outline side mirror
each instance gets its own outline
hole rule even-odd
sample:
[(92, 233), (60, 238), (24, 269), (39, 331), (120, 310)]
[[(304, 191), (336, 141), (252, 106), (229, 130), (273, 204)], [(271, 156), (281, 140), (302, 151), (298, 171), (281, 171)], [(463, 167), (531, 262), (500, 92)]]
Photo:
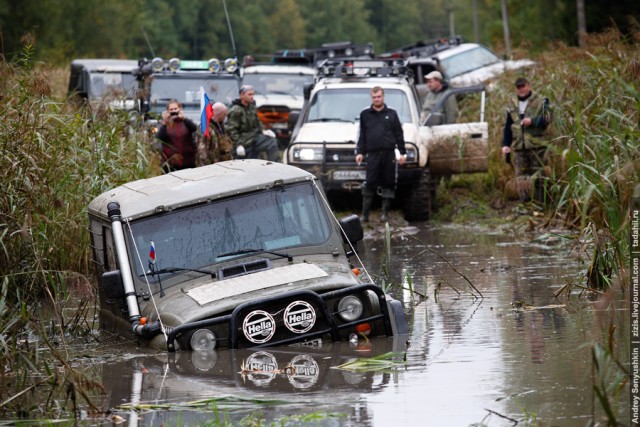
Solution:
[(303, 88), (304, 99), (307, 101), (309, 100), (311, 92), (314, 86), (314, 83), (308, 83), (304, 85)]
[(444, 114), (441, 112), (437, 112), (435, 113), (431, 113), (428, 117), (425, 124), (427, 126), (436, 126), (444, 124)]
[(121, 271), (119, 269), (106, 272), (102, 274), (101, 281), (102, 288), (105, 293), (107, 298), (115, 300), (124, 298), (125, 296), (124, 288), (123, 284)]
[[(355, 214), (353, 214), (339, 220), (339, 224), (344, 232), (343, 237), (345, 244), (347, 244), (347, 256), (350, 256), (354, 254), (351, 248), (352, 245), (355, 250), (357, 250), (357, 243), (363, 239), (364, 235), (362, 225), (359, 216)], [(350, 241), (351, 245), (348, 245)]]
[(288, 127), (291, 131), (295, 126), (296, 124), (300, 115), (300, 112), (298, 111), (294, 112), (290, 112), (289, 114), (288, 123)]

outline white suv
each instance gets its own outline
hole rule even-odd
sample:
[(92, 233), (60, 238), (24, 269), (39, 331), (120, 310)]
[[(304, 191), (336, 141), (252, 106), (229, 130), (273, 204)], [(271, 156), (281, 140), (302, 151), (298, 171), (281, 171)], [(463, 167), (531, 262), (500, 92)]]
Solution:
[[(428, 220), (430, 216), (436, 187), (440, 177), (460, 173), (485, 172), (488, 166), (488, 126), (483, 117), (484, 105), (480, 106), (479, 121), (451, 124), (442, 124), (442, 115), (438, 110), (442, 104), (438, 104), (425, 125), (420, 122), (421, 111), (419, 97), (413, 81), (404, 63), (392, 60), (329, 61), (319, 68), (318, 80), (308, 93), (308, 97), (292, 135), (292, 140), (284, 155), (284, 162), (310, 171), (318, 177), (327, 191), (360, 192), (366, 173), (366, 165), (355, 163), (354, 151), (358, 137), (360, 112), (371, 104), (370, 91), (373, 86), (381, 86), (385, 92), (385, 103), (397, 112), (403, 127), (408, 162), (399, 168), (397, 198), (407, 220)], [(454, 89), (451, 94), (466, 92), (480, 92), (484, 104), (484, 90), (482, 86)]]

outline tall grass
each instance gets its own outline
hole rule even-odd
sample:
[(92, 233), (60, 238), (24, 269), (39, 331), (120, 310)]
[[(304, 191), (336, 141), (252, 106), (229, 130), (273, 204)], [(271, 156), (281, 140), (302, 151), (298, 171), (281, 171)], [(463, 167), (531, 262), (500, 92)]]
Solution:
[(611, 286), (612, 275), (626, 281), (629, 252), (627, 228), (629, 223), (629, 207), (634, 184), (640, 181), (640, 25), (638, 31), (628, 39), (615, 30), (589, 36), (587, 47), (583, 49), (561, 45), (551, 46), (538, 60), (538, 65), (528, 71), (508, 73), (495, 83), (487, 111), (492, 143), (489, 179), (505, 189), (507, 179), (514, 174), (502, 160), (499, 152), (507, 100), (514, 95), (513, 82), (518, 75), (526, 75), (532, 83), (533, 90), (550, 98), (554, 112), (547, 172), (549, 179), (549, 198), (546, 209), (564, 219), (565, 224), (576, 229), (589, 244), (592, 262), (588, 277), (591, 285), (599, 288)]
[[(34, 314), (43, 302), (55, 305), (66, 298), (71, 288), (80, 288), (88, 298), (93, 294), (88, 276), (91, 270), (86, 211), (87, 204), (96, 195), (115, 185), (150, 175), (148, 144), (128, 128), (126, 120), (103, 109), (74, 109), (62, 100), (52, 99), (47, 67), (33, 62), (33, 47), (27, 46), (17, 64), (0, 63), (0, 118), (0, 188), (0, 284), (2, 293), (0, 299), (0, 409), (7, 414), (30, 416), (34, 409), (28, 403), (32, 393), (48, 389), (48, 408), (37, 408), (41, 415), (59, 404), (58, 400), (75, 403), (75, 394), (82, 395), (90, 381), (79, 377), (65, 362), (66, 356), (49, 339), (53, 328), (45, 329)], [(64, 325), (55, 330), (57, 344), (69, 333), (59, 311), (54, 310), (54, 325)], [(41, 357), (42, 347), (49, 350), (54, 360)], [(22, 396), (25, 389), (31, 392)]]

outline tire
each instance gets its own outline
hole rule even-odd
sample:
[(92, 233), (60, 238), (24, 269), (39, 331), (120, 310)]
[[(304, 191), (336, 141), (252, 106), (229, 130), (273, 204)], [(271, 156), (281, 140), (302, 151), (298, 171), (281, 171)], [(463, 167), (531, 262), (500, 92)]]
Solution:
[(402, 192), (402, 211), (407, 221), (425, 221), (431, 219), (432, 203), (432, 196), (435, 192), (431, 183), (430, 172), (428, 168), (424, 168), (421, 173), (419, 179), (411, 186)]

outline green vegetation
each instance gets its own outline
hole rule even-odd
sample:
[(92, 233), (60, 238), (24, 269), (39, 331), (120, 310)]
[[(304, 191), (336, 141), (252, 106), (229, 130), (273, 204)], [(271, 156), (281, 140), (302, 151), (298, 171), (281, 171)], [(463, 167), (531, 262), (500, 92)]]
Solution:
[[(86, 205), (96, 195), (116, 185), (135, 179), (149, 176), (153, 170), (146, 143), (130, 135), (124, 120), (116, 115), (72, 109), (62, 102), (52, 98), (46, 70), (34, 67), (32, 48), (28, 46), (14, 66), (0, 61), (0, 93), (4, 94), (0, 107), (0, 165), (2, 169), (0, 203), (0, 264), (2, 293), (0, 299), (0, 368), (0, 405), (5, 415), (11, 414), (23, 417), (46, 416), (60, 406), (74, 412), (77, 405), (91, 404), (88, 392), (99, 390), (99, 385), (81, 376), (68, 365), (65, 343), (67, 339), (86, 335), (91, 326), (77, 321), (65, 322), (59, 309), (72, 289), (89, 300), (95, 292), (88, 276), (91, 269), (86, 213)], [(53, 319), (39, 319), (37, 315), (43, 301), (51, 307)], [(48, 349), (52, 357), (42, 357), (43, 349)], [(42, 403), (34, 403), (33, 395), (42, 397)]]
[[(12, 64), (0, 61), (0, 116), (0, 165), (2, 169), (0, 201), (0, 403), (4, 417), (42, 418), (74, 418), (80, 405), (98, 411), (92, 404), (92, 396), (101, 392), (99, 384), (81, 375), (69, 365), (66, 342), (88, 334), (91, 326), (79, 321), (64, 322), (59, 308), (71, 290), (84, 292), (87, 299), (94, 298), (85, 208), (90, 200), (104, 190), (131, 180), (147, 177), (159, 172), (148, 142), (127, 126), (123, 117), (100, 110), (76, 110), (51, 94), (65, 92), (49, 84), (58, 72), (35, 62), (35, 50), (28, 44)], [(545, 214), (579, 233), (582, 245), (588, 248), (592, 259), (588, 285), (607, 288), (616, 283), (628, 285), (628, 209), (634, 183), (640, 182), (640, 53), (639, 44), (615, 31), (591, 36), (586, 50), (556, 44), (538, 58), (539, 64), (528, 75), (535, 89), (549, 95), (555, 107), (555, 138), (552, 144), (549, 173), (551, 183)], [(474, 178), (456, 179), (440, 184), (451, 189), (474, 188), (476, 194), (490, 194), (474, 199), (476, 214), (471, 218), (469, 206), (460, 206), (460, 197), (445, 199), (439, 215), (469, 219), (487, 215), (487, 205), (494, 198), (504, 204), (508, 180), (512, 172), (499, 156), (505, 102), (512, 94), (516, 74), (510, 73), (494, 82), (489, 97), (487, 115), (491, 131), (490, 172)], [(604, 408), (614, 392), (598, 379), (598, 395)], [(53, 319), (39, 319), (36, 313), (44, 300), (52, 307)], [(43, 348), (52, 356), (43, 358)], [(599, 352), (594, 360), (605, 360)]]
[[(26, 33), (38, 42), (37, 60), (66, 67), (72, 58), (136, 58), (157, 56), (202, 59), (233, 56), (234, 52), (224, 13), (223, 0), (192, 0), (185, 4), (169, 0), (113, 0), (106, 2), (95, 0), (18, 1), (0, 0), (0, 54), (11, 61), (20, 54)], [(501, 54), (505, 53), (500, 1), (438, 0), (334, 0), (330, 2), (323, 0), (227, 0), (226, 5), (232, 26), (239, 58), (247, 54), (270, 54), (277, 49), (315, 47), (325, 43), (349, 40), (357, 43), (374, 42), (377, 52), (449, 35), (452, 30), (468, 41), (477, 41), (492, 47)], [(510, 0), (506, 2), (511, 32), (511, 46), (520, 47), (513, 55), (522, 56), (524, 50), (535, 53), (545, 48), (550, 41), (577, 45), (577, 23), (576, 0), (541, 0), (527, 3)], [(591, 0), (586, 2), (586, 24), (588, 32), (599, 32), (613, 24), (626, 34), (633, 25), (631, 17), (640, 15), (640, 4), (635, 0), (617, 0), (614, 7), (606, 0)], [(450, 29), (450, 16), (455, 24), (455, 29)]]

